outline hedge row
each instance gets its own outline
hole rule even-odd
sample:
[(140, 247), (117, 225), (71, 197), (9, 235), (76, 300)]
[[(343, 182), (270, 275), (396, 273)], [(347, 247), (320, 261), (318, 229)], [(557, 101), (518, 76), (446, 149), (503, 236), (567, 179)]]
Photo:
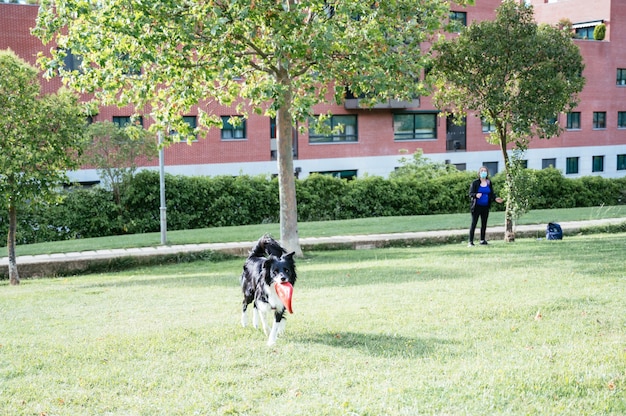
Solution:
[[(312, 175), (296, 182), (299, 221), (317, 221), (371, 217), (455, 213), (468, 211), (468, 187), (476, 174), (472, 172), (456, 172), (426, 181), (407, 176), (396, 178), (369, 177), (348, 181), (325, 175)], [(112, 193), (102, 188), (76, 189), (64, 192), (60, 203), (34, 206), (19, 212), (18, 244), (159, 231), (159, 177), (157, 172), (143, 171), (124, 184), (121, 206), (115, 203)], [(175, 230), (279, 222), (278, 179), (261, 176), (217, 177), (191, 177), (166, 175), (166, 197), (168, 229)], [(536, 183), (531, 202), (531, 209), (562, 208), (623, 204), (626, 200), (626, 178), (610, 179), (595, 176), (572, 179), (565, 178), (556, 168), (532, 171)], [(496, 190), (503, 190), (503, 175), (496, 175), (493, 179)], [(0, 216), (0, 231), (6, 235), (7, 229), (6, 213)], [(494, 209), (504, 209), (501, 204)]]

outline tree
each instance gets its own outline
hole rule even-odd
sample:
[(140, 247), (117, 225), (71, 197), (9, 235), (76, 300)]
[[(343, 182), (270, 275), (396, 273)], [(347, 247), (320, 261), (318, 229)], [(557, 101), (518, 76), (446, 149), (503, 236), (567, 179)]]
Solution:
[[(347, 86), (355, 96), (367, 97), (372, 103), (393, 98), (403, 100), (411, 99), (424, 92), (424, 85), (418, 78), (428, 58), (421, 52), (420, 45), (441, 28), (449, 13), (449, 3), (443, 0), (406, 0), (366, 2), (359, 0), (212, 0), (193, 2), (107, 0), (91, 4), (80, 0), (42, 0), (35, 33), (46, 42), (54, 40), (57, 47), (51, 50), (52, 57), (42, 61), (50, 73), (61, 72), (68, 84), (83, 92), (96, 92), (103, 103), (133, 104), (136, 109), (149, 108), (158, 128), (190, 133), (180, 117), (194, 105), (200, 104), (199, 124), (204, 127), (221, 126), (219, 114), (206, 113), (205, 100), (214, 99), (222, 104), (235, 107), (243, 119), (252, 111), (276, 117), (280, 205), (280, 238), (287, 249), (301, 253), (297, 232), (297, 218), (293, 153), (293, 126), (304, 126), (314, 113), (313, 106), (329, 99), (342, 100)], [(83, 64), (80, 71), (63, 71), (62, 62), (67, 51), (80, 56)]]
[(132, 125), (120, 127), (109, 121), (92, 123), (88, 128), (87, 133), (89, 140), (89, 146), (85, 151), (81, 160), (84, 165), (94, 166), (97, 170), (105, 185), (112, 190), (117, 205), (121, 207), (121, 187), (126, 177), (133, 176), (137, 168), (137, 162), (140, 157), (150, 161), (157, 156), (157, 145), (155, 137), (138, 125)]
[(65, 90), (53, 95), (40, 96), (40, 81), (36, 69), (18, 57), (11, 50), (0, 51), (0, 134), (0, 196), (8, 210), (9, 228), (7, 240), (10, 284), (16, 285), (20, 282), (15, 253), (17, 221), (17, 213), (20, 207), (53, 197), (56, 187), (66, 179), (65, 171), (78, 168), (77, 160), (82, 150), (84, 139), (83, 135), (86, 119), (74, 96)]
[(424, 156), (422, 149), (417, 149), (411, 159), (404, 157), (399, 159), (400, 166), (395, 171), (390, 173), (389, 178), (410, 177), (425, 181), (456, 172), (459, 172), (455, 165), (441, 162), (435, 162)]
[[(582, 73), (584, 67), (578, 48), (566, 32), (547, 25), (539, 25), (534, 21), (532, 6), (511, 0), (506, 0), (497, 8), (495, 20), (473, 24), (462, 31), (458, 37), (440, 40), (434, 47), (436, 55), (430, 75), (436, 90), (433, 97), (436, 106), (443, 110), (444, 115), (452, 114), (459, 123), (469, 111), (474, 111), (487, 122), (495, 126), (495, 131), (488, 136), (488, 141), (499, 145), (504, 159), (507, 186), (512, 186), (514, 180), (512, 176), (513, 168), (507, 150), (526, 150), (533, 138), (547, 139), (559, 135), (562, 129), (558, 123), (558, 113), (569, 111), (577, 105), (577, 95), (582, 89), (585, 83)], [(514, 241), (512, 210), (515, 204), (511, 198), (507, 198), (505, 219), (505, 241)]]

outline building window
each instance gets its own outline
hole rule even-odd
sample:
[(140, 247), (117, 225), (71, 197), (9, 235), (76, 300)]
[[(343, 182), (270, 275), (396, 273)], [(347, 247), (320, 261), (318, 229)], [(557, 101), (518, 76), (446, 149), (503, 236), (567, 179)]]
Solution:
[(481, 120), (482, 132), (486, 134), (494, 132), (496, 129), (495, 125), (488, 122), (481, 118)]
[(460, 12), (450, 11), (450, 22), (455, 23), (460, 26), (467, 26), (467, 12)]
[(319, 174), (332, 176), (336, 178), (351, 180), (355, 179), (357, 176), (357, 170), (343, 170), (339, 171), (324, 171), (314, 172)]
[(577, 130), (581, 129), (580, 119), (581, 117), (581, 113), (579, 112), (569, 112), (571, 113), (567, 113), (567, 117), (566, 128), (569, 130)]
[(274, 117), (270, 117), (270, 138), (272, 139), (276, 139), (277, 137), (277, 131), (276, 118)]
[[(238, 116), (221, 116), (222, 120), (221, 139), (223, 140), (242, 139), (246, 139), (246, 120)], [(237, 123), (233, 120), (230, 119), (238, 119)]]
[[(310, 127), (309, 132), (309, 143), (316, 143), (343, 142), (358, 142), (357, 123), (357, 115), (334, 115), (324, 121), (325, 127), (331, 130), (331, 134), (326, 134), (318, 133), (315, 129), (315, 127)], [(314, 125), (318, 122), (315, 120), (310, 120), (310, 126)]]
[(137, 63), (132, 61), (130, 55), (127, 53), (118, 53), (117, 56), (124, 69), (123, 70), (124, 75), (129, 76), (136, 76), (141, 75), (141, 67)]
[(619, 111), (618, 114), (617, 127), (620, 128), (626, 128), (626, 111)]
[(556, 159), (554, 158), (549, 158), (545, 159), (542, 159), (542, 169), (544, 169), (552, 167), (556, 167)]
[(566, 159), (566, 174), (577, 174), (579, 171), (579, 158), (577, 157), (569, 157), (567, 158)]
[(75, 70), (77, 71), (81, 71), (82, 58), (78, 55), (73, 54), (70, 49), (65, 50), (66, 55), (64, 59), (63, 69), (66, 71), (71, 71)]
[(605, 129), (606, 127), (606, 112), (594, 112), (593, 115), (593, 128), (596, 129)]
[(581, 39), (585, 39), (594, 40), (594, 33), (596, 26), (602, 24), (604, 20), (598, 20), (594, 21), (590, 21), (572, 24), (572, 28), (574, 29), (576, 38)]
[(603, 172), (604, 170), (604, 156), (593, 156), (592, 161), (593, 165), (592, 168), (592, 172)]
[(498, 173), (498, 162), (483, 162), (482, 166), (485, 166), (488, 170), (490, 178), (491, 177), (492, 177)]
[(626, 85), (626, 69), (619, 68), (617, 69), (616, 84), (619, 85)]
[[(192, 131), (196, 129), (197, 125), (197, 117), (195, 116), (183, 116), (182, 118), (183, 120), (189, 127)], [(169, 136), (175, 136), (179, 133), (175, 130), (171, 130), (169, 134), (171, 135)], [(193, 137), (192, 141), (197, 141), (197, 135)]]
[(626, 154), (620, 154), (618, 155), (617, 156), (617, 170), (626, 170)]
[(197, 127), (197, 117), (195, 116), (183, 116), (183, 121), (192, 129), (196, 129)]
[(595, 26), (590, 26), (592, 27), (588, 27), (576, 28), (575, 31), (576, 38), (581, 39), (589, 39), (593, 40), (594, 38), (594, 32)]
[(423, 140), (436, 139), (437, 137), (436, 124), (436, 114), (432, 113), (413, 113), (411, 114), (394, 114), (393, 124), (394, 126), (394, 140)]
[[(113, 116), (111, 121), (119, 127), (126, 127), (132, 124), (133, 120), (131, 116)], [(134, 123), (137, 126), (143, 126), (143, 119), (142, 117), (138, 117), (134, 119)]]

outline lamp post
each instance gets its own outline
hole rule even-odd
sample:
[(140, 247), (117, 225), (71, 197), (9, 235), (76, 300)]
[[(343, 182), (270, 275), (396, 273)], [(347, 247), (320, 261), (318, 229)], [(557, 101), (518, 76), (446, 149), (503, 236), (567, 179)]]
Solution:
[(159, 130), (158, 134), (159, 154), (159, 167), (160, 189), (160, 223), (161, 241), (161, 245), (166, 245), (167, 241), (167, 225), (166, 210), (165, 187), (164, 151), (163, 140), (163, 132)]

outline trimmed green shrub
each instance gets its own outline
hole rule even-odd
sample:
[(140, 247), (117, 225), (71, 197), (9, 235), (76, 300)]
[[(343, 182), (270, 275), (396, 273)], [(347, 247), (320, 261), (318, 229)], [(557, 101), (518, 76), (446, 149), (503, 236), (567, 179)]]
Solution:
[[(388, 179), (372, 176), (349, 181), (328, 175), (314, 174), (296, 182), (299, 221), (322, 221), (370, 217), (419, 215), (469, 212), (468, 188), (476, 173), (458, 171), (428, 179), (417, 175), (393, 175)], [(142, 171), (125, 182), (120, 206), (115, 203), (112, 192), (101, 187), (85, 188), (73, 188), (61, 192), (58, 204), (32, 204), (18, 212), (17, 240), (19, 244), (135, 233), (158, 232), (160, 228), (160, 215), (159, 174), (155, 171)], [(240, 176), (194, 177), (165, 175), (168, 230), (217, 227), (279, 222), (279, 208), (278, 179), (265, 176)], [(571, 179), (565, 178), (559, 169), (549, 168), (541, 170), (527, 170), (534, 178), (530, 209), (538, 209), (620, 205), (626, 203), (626, 178), (610, 179), (594, 176)], [(497, 193), (504, 195), (505, 174), (499, 173), (492, 178)], [(8, 225), (6, 209), (0, 211), (0, 233), (6, 235)], [(504, 210), (504, 204), (495, 204), (493, 210)]]

